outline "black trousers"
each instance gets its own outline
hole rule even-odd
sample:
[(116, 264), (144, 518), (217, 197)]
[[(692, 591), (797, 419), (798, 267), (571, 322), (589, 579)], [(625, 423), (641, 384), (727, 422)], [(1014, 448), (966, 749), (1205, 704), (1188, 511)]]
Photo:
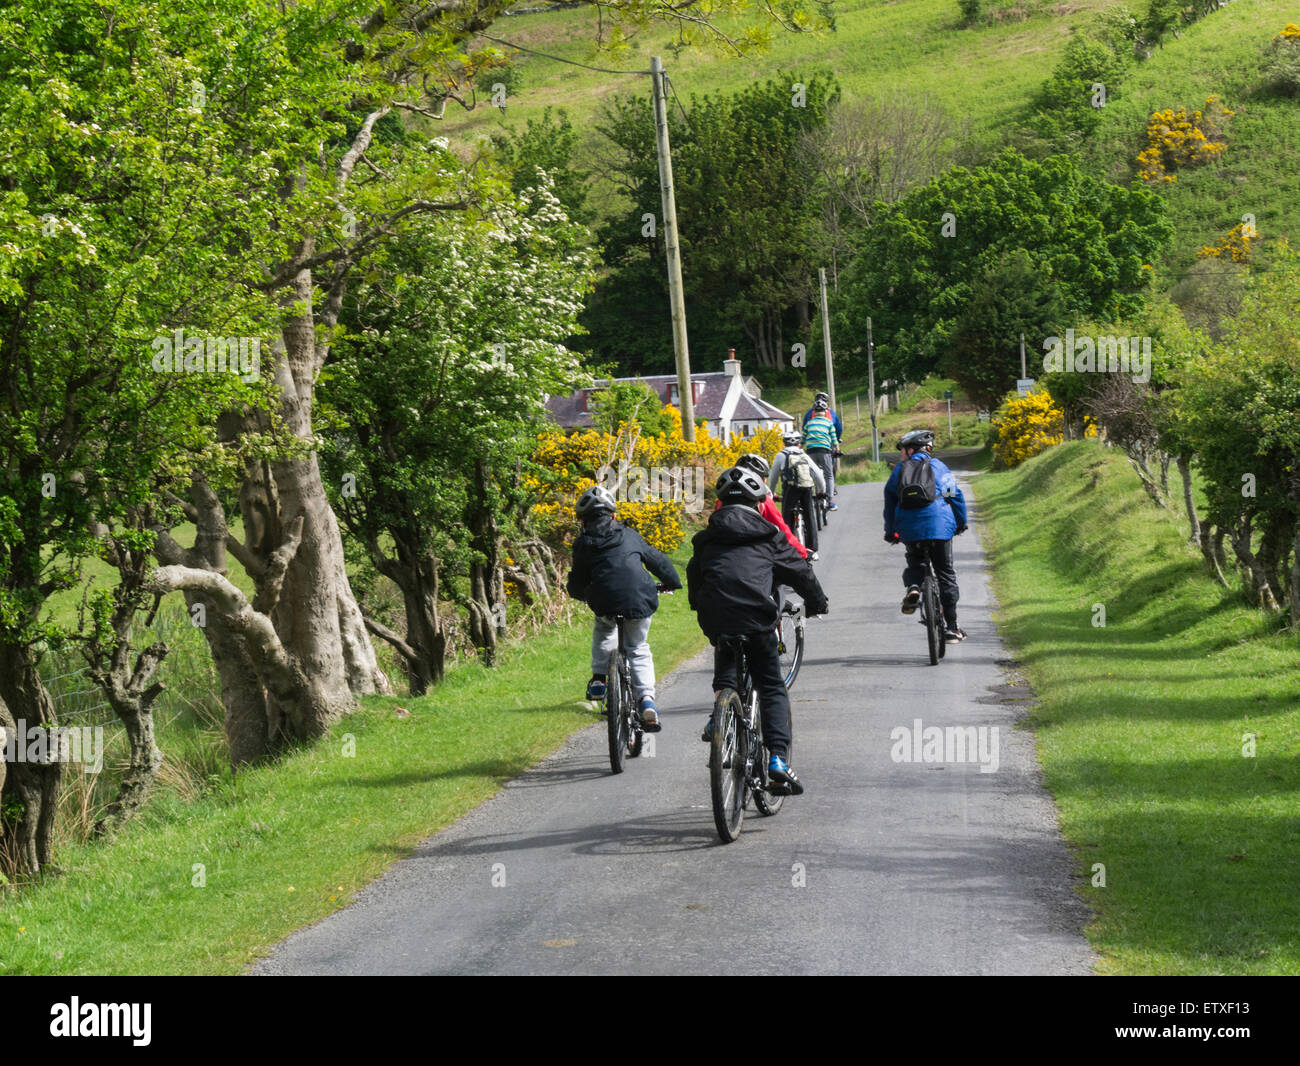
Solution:
[[(745, 635), (746, 657), (754, 687), (758, 694), (764, 738), (771, 754), (788, 757), (790, 742), (790, 713), (788, 695), (781, 673), (777, 637), (773, 629)], [(736, 656), (730, 647), (720, 644), (716, 647), (713, 687), (717, 689), (738, 687)]]
[(804, 545), (810, 553), (818, 551), (817, 529), (813, 505), (814, 488), (801, 489), (796, 487), (784, 487), (782, 497), (782, 516), (792, 531), (796, 532), (796, 517), (799, 507), (803, 509), (805, 527), (804, 532)]
[(957, 623), (956, 605), (959, 599), (959, 590), (954, 566), (951, 540), (923, 540), (905, 543), (906, 565), (903, 575), (904, 586), (920, 585), (925, 573), (923, 562), (928, 553), (937, 580), (944, 617), (949, 627), (955, 627)]

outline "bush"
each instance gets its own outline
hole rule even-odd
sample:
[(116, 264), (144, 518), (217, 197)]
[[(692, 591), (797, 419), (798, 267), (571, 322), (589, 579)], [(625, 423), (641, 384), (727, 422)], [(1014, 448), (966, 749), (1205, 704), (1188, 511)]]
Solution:
[(1178, 180), (1173, 168), (1203, 163), (1216, 158), (1228, 147), (1222, 138), (1222, 128), (1235, 112), (1222, 106), (1214, 94), (1206, 99), (1205, 108), (1188, 113), (1185, 107), (1154, 112), (1149, 118), (1147, 131), (1148, 145), (1137, 157), (1140, 179), (1150, 183), (1162, 182), (1171, 183)]
[(1035, 390), (1027, 395), (1008, 397), (994, 414), (991, 421), (993, 440), (994, 466), (998, 468), (1011, 468), (1063, 440), (1064, 419), (1062, 410), (1045, 390)]
[(965, 24), (972, 24), (979, 17), (981, 10), (981, 0), (958, 0), (959, 7)]
[(782, 446), (780, 431), (770, 428), (725, 445), (699, 426), (694, 443), (682, 438), (680, 411), (671, 405), (662, 409), (668, 428), (659, 434), (643, 433), (637, 421), (622, 423), (614, 434), (591, 430), (566, 435), (557, 429), (540, 435), (532, 458), (534, 470), (525, 478), (525, 488), (536, 501), (530, 515), (539, 533), (557, 547), (568, 545), (579, 530), (573, 508), (580, 494), (594, 485), (603, 468), (610, 467), (616, 475), (622, 463), (648, 471), (677, 468), (690, 478), (684, 485), (657, 485), (629, 477), (625, 492), (618, 492), (617, 520), (639, 531), (651, 545), (666, 553), (675, 550), (684, 540), (689, 493), (692, 512), (706, 514), (714, 502), (713, 486), (721, 471), (733, 466), (741, 453), (756, 452), (771, 460)]
[(1289, 24), (1271, 41), (1263, 72), (1265, 84), (1270, 90), (1280, 95), (1291, 97), (1300, 96), (1300, 25)]

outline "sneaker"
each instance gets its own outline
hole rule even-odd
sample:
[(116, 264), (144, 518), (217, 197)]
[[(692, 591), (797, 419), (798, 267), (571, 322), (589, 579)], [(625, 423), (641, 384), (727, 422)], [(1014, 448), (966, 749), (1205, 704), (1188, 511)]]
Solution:
[(954, 626), (947, 626), (945, 633), (945, 641), (952, 643), (960, 642), (966, 639), (966, 634), (960, 627)]
[(810, 561), (817, 561), (819, 558), (819, 553), (815, 551), (810, 552), (808, 557)]
[(607, 684), (605, 679), (594, 675), (588, 683), (586, 690), (586, 699), (594, 701), (604, 701), (607, 691)]
[(833, 501), (829, 505), (828, 510), (832, 512), (838, 510), (837, 506)]
[(712, 715), (707, 720), (701, 736), (701, 741), (707, 743), (711, 743), (713, 722)]
[(910, 586), (907, 591), (902, 601), (901, 610), (903, 614), (911, 614), (915, 612), (921, 603), (921, 591), (919, 586)]
[(654, 733), (661, 731), (662, 727), (653, 698), (647, 696), (641, 698), (639, 710), (645, 732)]
[(772, 783), (768, 791), (777, 795), (799, 795), (804, 792), (804, 788), (793, 771), (782, 757), (773, 754), (769, 760), (768, 773)]

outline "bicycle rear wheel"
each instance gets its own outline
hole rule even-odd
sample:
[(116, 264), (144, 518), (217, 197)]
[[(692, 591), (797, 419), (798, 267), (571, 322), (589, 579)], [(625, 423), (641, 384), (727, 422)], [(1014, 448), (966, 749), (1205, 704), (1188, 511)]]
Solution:
[(744, 712), (740, 697), (734, 689), (725, 689), (717, 695), (713, 712), (710, 760), (710, 782), (715, 825), (724, 844), (732, 842), (739, 836), (744, 814), (748, 732), (740, 723)]
[(610, 764), (613, 775), (622, 773), (631, 733), (630, 722), (631, 709), (625, 676), (626, 666), (618, 654), (611, 658), (607, 681), (607, 727)]
[(922, 588), (923, 610), (925, 614), (929, 659), (931, 665), (937, 665), (941, 654), (940, 648), (941, 632), (939, 628), (940, 624), (941, 611), (934, 579), (932, 575), (927, 575), (923, 580)]
[(798, 674), (804, 654), (804, 642), (805, 638), (801, 606), (793, 615), (783, 613), (779, 616), (777, 632), (780, 667), (785, 686), (789, 690), (792, 686)]

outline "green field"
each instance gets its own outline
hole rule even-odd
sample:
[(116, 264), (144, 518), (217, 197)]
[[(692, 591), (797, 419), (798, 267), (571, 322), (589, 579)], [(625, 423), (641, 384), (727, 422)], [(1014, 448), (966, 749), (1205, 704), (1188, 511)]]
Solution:
[[(661, 55), (676, 91), (683, 96), (737, 92), (753, 82), (786, 73), (832, 72), (848, 96), (928, 94), (959, 122), (969, 119), (973, 139), (987, 140), (1016, 115), (1030, 93), (1047, 77), (1061, 52), (1072, 26), (1088, 13), (1116, 6), (1116, 0), (1083, 0), (1067, 5), (1016, 5), (1040, 12), (1025, 20), (962, 29), (956, 0), (841, 0), (835, 4), (836, 31), (801, 34), (778, 32), (770, 52), (743, 57), (697, 48), (674, 53), (674, 32), (660, 27), (641, 31), (623, 53), (599, 52), (593, 47), (595, 19), (583, 9), (523, 15), (496, 22), (492, 36), (565, 60), (618, 70), (648, 70), (650, 56)], [(591, 71), (521, 51), (515, 55), (522, 85), (507, 102), (506, 114), (484, 104), (472, 112), (449, 109), (443, 123), (447, 134), (465, 141), (540, 114), (545, 107), (565, 108), (583, 124), (615, 93), (649, 92), (649, 79)]]
[[(1054, 447), (1015, 471), (981, 476), (977, 488), (993, 569), (1001, 629), (1039, 701), (1029, 716), (1044, 772), (1095, 917), (1087, 932), (1106, 974), (1300, 974), (1300, 821), (1296, 817), (1300, 745), (1300, 640), (1245, 603), (1239, 593), (1214, 586), (1186, 541), (1185, 518), (1152, 506), (1121, 455), (1092, 441)], [(1104, 865), (1105, 887), (1092, 887), (1097, 864)]]

